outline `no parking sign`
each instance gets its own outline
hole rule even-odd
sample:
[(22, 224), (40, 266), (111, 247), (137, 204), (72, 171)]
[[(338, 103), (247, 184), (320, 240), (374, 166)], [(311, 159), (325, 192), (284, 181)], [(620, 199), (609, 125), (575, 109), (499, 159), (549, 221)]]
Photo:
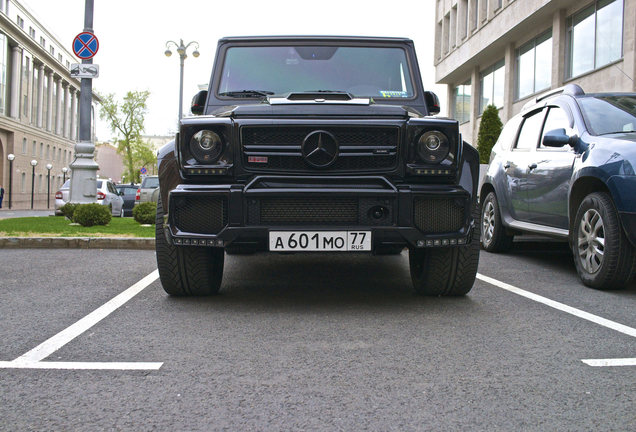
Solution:
[(98, 40), (94, 34), (90, 32), (82, 32), (75, 37), (73, 41), (73, 51), (76, 56), (81, 59), (85, 60), (90, 59), (95, 56), (99, 48), (99, 44)]

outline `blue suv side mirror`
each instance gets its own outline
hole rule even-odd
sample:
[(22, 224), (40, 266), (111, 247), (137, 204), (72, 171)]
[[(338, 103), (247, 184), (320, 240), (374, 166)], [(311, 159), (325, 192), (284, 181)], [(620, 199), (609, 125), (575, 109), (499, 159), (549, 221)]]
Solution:
[(543, 145), (547, 147), (562, 147), (566, 145), (570, 145), (573, 146), (576, 142), (578, 138), (576, 135), (570, 136), (567, 134), (565, 129), (561, 128), (560, 129), (556, 129), (546, 132), (543, 138)]

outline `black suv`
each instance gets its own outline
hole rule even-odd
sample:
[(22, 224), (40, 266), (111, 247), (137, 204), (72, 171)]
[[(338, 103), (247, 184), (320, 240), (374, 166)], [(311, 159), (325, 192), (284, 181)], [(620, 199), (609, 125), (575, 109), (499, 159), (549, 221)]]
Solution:
[(577, 84), (570, 84), (529, 101), (520, 113), (507, 122), (491, 154), (490, 164), (480, 195), (482, 199), (482, 244), (485, 250), (492, 252), (504, 251), (511, 247), (514, 235), (526, 233), (546, 235), (569, 241), (578, 273), (585, 284), (598, 289), (623, 288), (630, 282), (636, 268), (636, 176), (633, 168), (636, 164), (636, 93), (607, 93), (587, 94)]
[(160, 195), (157, 211), (156, 238), (157, 263), (163, 288), (170, 295), (210, 295), (220, 290), (225, 252), (364, 252), (378, 254), (399, 253), (408, 246), (412, 281), (417, 292), (429, 295), (463, 295), (472, 289), (477, 269), (479, 252), (477, 193), (478, 153), (461, 139), (456, 120), (430, 117), (440, 111), (437, 96), (423, 89), (412, 40), (399, 38), (324, 37), (249, 37), (220, 39), (208, 91), (195, 95), (191, 111), (199, 116), (182, 119), (176, 139), (160, 150), (158, 160)]

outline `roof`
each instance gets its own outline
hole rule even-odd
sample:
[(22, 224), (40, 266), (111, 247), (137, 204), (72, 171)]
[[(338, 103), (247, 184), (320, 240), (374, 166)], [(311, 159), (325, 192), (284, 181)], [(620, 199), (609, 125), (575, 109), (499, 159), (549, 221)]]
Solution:
[(336, 36), (302, 35), (289, 35), (285, 36), (247, 36), (225, 37), (220, 39), (218, 43), (233, 42), (245, 42), (256, 41), (260, 42), (267, 41), (275, 42), (290, 41), (296, 42), (301, 41), (313, 42), (318, 41), (324, 41), (328, 42), (335, 41), (360, 42), (384, 42), (399, 43), (412, 42), (412, 40), (408, 38), (396, 37), (382, 37), (360, 36)]

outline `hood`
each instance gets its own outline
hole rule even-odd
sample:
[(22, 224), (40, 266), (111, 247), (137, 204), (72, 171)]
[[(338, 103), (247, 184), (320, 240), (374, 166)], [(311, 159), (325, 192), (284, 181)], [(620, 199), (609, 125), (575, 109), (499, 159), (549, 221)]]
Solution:
[(403, 119), (407, 119), (410, 117), (421, 117), (422, 114), (408, 107), (392, 105), (374, 104), (365, 105), (361, 104), (332, 104), (328, 102), (322, 103), (314, 103), (310, 104), (306, 103), (271, 104), (266, 102), (255, 104), (220, 107), (212, 112), (211, 114), (218, 117), (232, 117), (236, 118), (245, 117), (338, 117), (387, 117)]

